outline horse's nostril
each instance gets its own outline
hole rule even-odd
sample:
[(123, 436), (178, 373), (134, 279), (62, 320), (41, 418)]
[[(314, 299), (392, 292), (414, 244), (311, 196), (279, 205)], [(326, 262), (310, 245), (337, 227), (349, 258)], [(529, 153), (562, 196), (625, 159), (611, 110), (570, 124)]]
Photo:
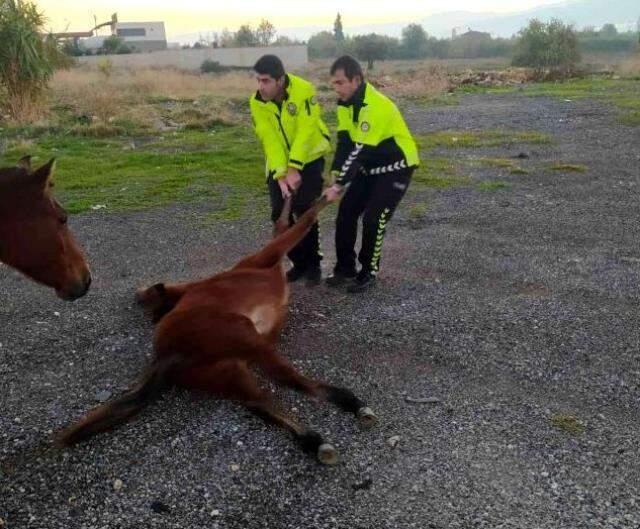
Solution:
[(88, 274), (85, 279), (85, 288), (88, 290), (92, 282), (92, 278), (91, 274)]

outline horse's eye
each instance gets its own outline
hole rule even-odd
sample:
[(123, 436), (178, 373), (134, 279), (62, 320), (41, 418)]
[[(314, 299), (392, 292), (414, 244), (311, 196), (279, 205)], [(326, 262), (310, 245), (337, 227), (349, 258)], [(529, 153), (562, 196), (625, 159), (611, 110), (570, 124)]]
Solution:
[(68, 218), (69, 217), (65, 214), (64, 216), (60, 217), (59, 222), (64, 225), (67, 224)]

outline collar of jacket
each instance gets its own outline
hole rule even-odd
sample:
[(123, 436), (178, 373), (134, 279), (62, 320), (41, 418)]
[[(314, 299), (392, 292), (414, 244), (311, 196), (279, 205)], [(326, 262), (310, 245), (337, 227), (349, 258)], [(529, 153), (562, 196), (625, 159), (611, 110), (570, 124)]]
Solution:
[(338, 105), (348, 107), (353, 105), (353, 122), (357, 123), (358, 121), (360, 110), (368, 104), (365, 101), (368, 83), (363, 81), (357, 89), (349, 100), (345, 101), (338, 101)]
[[(285, 74), (285, 78), (284, 95), (283, 102), (288, 100), (290, 95), (288, 89), (291, 83), (290, 79), (288, 74)], [(274, 101), (265, 101), (262, 97), (259, 91), (256, 91), (255, 98), (258, 101), (264, 104), (273, 103), (277, 106), (279, 105)]]

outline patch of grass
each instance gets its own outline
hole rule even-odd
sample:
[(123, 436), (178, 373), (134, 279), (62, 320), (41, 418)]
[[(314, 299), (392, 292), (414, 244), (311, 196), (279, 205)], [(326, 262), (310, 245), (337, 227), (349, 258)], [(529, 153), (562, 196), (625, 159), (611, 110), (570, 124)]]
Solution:
[(412, 98), (411, 100), (414, 104), (417, 103), (421, 106), (429, 108), (430, 107), (457, 106), (460, 102), (460, 94), (456, 92), (448, 92), (436, 95), (419, 97)]
[(583, 173), (587, 171), (587, 167), (583, 165), (576, 164), (556, 163), (549, 168), (554, 171), (565, 172), (578, 172)]
[[(531, 84), (516, 90), (526, 96), (545, 96), (550, 97), (573, 101), (586, 98), (597, 99), (613, 104), (620, 109), (620, 121), (628, 125), (636, 126), (640, 125), (640, 80), (632, 78), (624, 79), (612, 79), (602, 76), (591, 76), (585, 78), (568, 80), (563, 82), (547, 82)], [(517, 89), (508, 89), (504, 90), (513, 92)]]
[(515, 160), (503, 158), (481, 158), (477, 161), (482, 165), (504, 169), (508, 169), (509, 174), (529, 174), (529, 171), (523, 168), (521, 168)]
[(536, 131), (526, 132), (491, 130), (484, 131), (443, 131), (419, 135), (416, 139), (421, 149), (428, 150), (439, 148), (448, 148), (452, 149), (463, 148), (480, 148), (502, 146), (506, 146), (516, 144), (547, 144), (551, 142), (550, 136)]
[(0, 158), (0, 166), (11, 165), (22, 156), (29, 154), (36, 156), (35, 163), (43, 162), (53, 156), (59, 158), (55, 178), (57, 195), (70, 213), (86, 212), (95, 204), (105, 204), (108, 211), (139, 209), (176, 202), (212, 201), (220, 204), (219, 218), (238, 218), (246, 205), (265, 193), (262, 151), (249, 127), (227, 127), (213, 133), (190, 131), (171, 134), (133, 148), (129, 137), (102, 138), (53, 135), (39, 137), (27, 148), (19, 144), (11, 145)]
[(458, 95), (477, 94), (494, 94), (509, 93), (520, 89), (520, 86), (511, 86), (507, 85), (503, 86), (484, 86), (469, 84), (465, 84), (467, 85), (462, 85), (456, 88), (454, 94)]
[(484, 182), (480, 182), (476, 187), (481, 191), (496, 191), (510, 188), (510, 186), (507, 182), (501, 181), (486, 181)]
[(515, 161), (510, 159), (496, 158), (483, 158), (478, 161), (482, 164), (492, 167), (505, 168), (513, 168), (517, 165)]
[(572, 435), (581, 435), (585, 429), (584, 425), (575, 415), (561, 413), (553, 414), (550, 420), (553, 426)]
[(632, 111), (621, 115), (620, 120), (623, 124), (631, 126), (640, 126), (640, 110), (636, 111)]
[(424, 203), (418, 203), (413, 205), (409, 208), (408, 215), (411, 220), (416, 220), (420, 219), (426, 215), (428, 211), (428, 206)]
[(445, 189), (470, 185), (470, 179), (459, 174), (458, 166), (454, 165), (451, 159), (447, 158), (437, 157), (423, 156), (421, 164), (416, 171), (412, 179), (415, 184), (438, 189)]
[(127, 134), (126, 128), (115, 125), (96, 123), (97, 124), (85, 125), (75, 125), (68, 130), (68, 135), (97, 138), (107, 138), (112, 137), (123, 136)]

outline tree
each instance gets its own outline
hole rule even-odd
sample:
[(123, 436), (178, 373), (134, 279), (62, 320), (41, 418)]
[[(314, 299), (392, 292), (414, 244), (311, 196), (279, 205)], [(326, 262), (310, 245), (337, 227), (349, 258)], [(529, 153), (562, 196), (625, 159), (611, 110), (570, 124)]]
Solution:
[(515, 66), (533, 67), (539, 76), (543, 75), (546, 70), (553, 71), (568, 76), (575, 68), (580, 59), (577, 37), (572, 25), (566, 25), (559, 20), (555, 19), (545, 24), (533, 18), (526, 29), (520, 30), (512, 63)]
[(231, 47), (235, 44), (235, 36), (228, 28), (224, 28), (220, 34), (219, 39), (219, 43), (220, 47), (226, 48)]
[(276, 38), (276, 39), (272, 44), (272, 46), (289, 46), (300, 45), (302, 44), (298, 39), (289, 37), (287, 36), (281, 35)]
[(260, 23), (255, 32), (256, 40), (259, 46), (268, 47), (274, 38), (276, 34), (275, 26), (265, 19), (262, 19)]
[(418, 24), (411, 24), (402, 29), (402, 37), (401, 41), (403, 58), (412, 59), (416, 59), (425, 57), (427, 53), (428, 42), (428, 38), (427, 34), (422, 26)]
[(112, 35), (104, 39), (101, 49), (101, 53), (106, 55), (119, 54), (126, 54), (131, 53), (131, 49), (126, 45), (123, 39), (115, 35)]
[(0, 98), (4, 92), (5, 106), (10, 116), (17, 121), (23, 121), (29, 118), (43, 93), (52, 75), (57, 68), (69, 66), (71, 60), (61, 50), (56, 39), (50, 35), (43, 37), (45, 18), (33, 2), (20, 0), (0, 0)]
[(258, 42), (256, 35), (249, 25), (242, 25), (238, 30), (235, 35), (235, 45), (238, 47), (253, 47), (257, 46)]
[(367, 61), (367, 69), (374, 69), (374, 62), (378, 60), (384, 60), (388, 57), (390, 50), (390, 38), (373, 33), (366, 35), (359, 35), (353, 38), (353, 47), (355, 55), (362, 60)]
[(603, 25), (600, 31), (600, 35), (604, 37), (610, 38), (615, 37), (619, 34), (615, 25), (610, 23), (608, 23)]
[(308, 43), (309, 57), (315, 59), (322, 59), (336, 57), (338, 48), (333, 34), (327, 31), (323, 31), (310, 37)]
[(345, 36), (343, 30), (343, 26), (340, 13), (338, 13), (334, 23), (334, 28), (333, 35), (336, 42), (340, 47), (345, 41)]

